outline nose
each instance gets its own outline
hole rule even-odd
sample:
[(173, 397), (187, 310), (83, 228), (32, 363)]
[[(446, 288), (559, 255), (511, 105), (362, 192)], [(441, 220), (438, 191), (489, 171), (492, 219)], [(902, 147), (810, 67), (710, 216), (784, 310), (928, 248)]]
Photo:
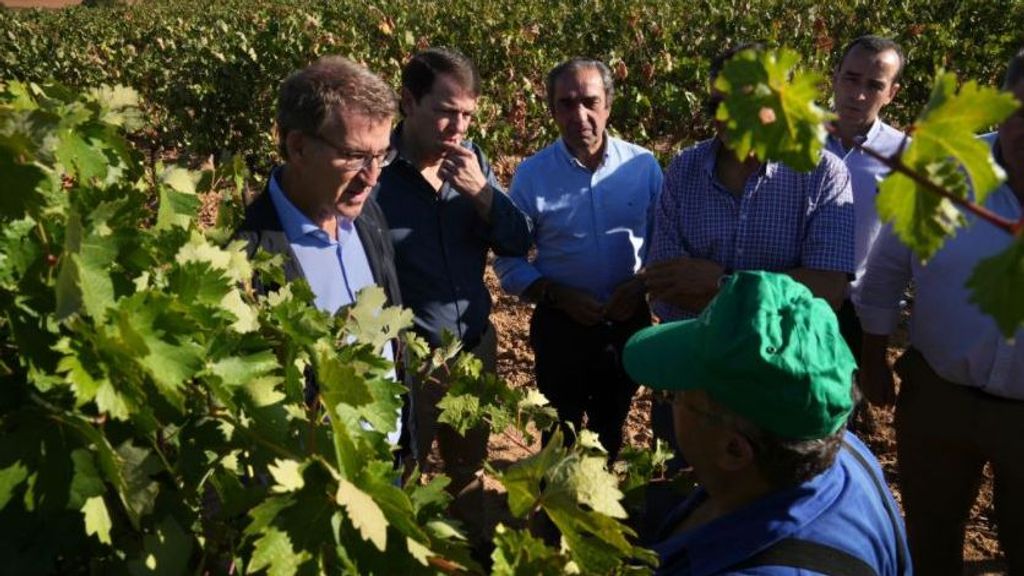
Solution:
[(356, 175), (362, 183), (369, 187), (375, 186), (382, 171), (381, 161), (375, 157), (373, 157), (366, 161)]

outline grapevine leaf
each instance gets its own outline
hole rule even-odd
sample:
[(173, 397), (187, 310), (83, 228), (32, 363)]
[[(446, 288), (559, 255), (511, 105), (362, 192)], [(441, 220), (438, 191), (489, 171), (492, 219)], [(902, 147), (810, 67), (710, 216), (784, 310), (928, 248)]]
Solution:
[(547, 472), (557, 464), (565, 455), (560, 431), (556, 431), (549, 442), (536, 454), (513, 464), (505, 472), (489, 471), (496, 476), (507, 491), (510, 511), (516, 517), (521, 517), (533, 511), (540, 501), (541, 495), (541, 486)]
[(104, 86), (91, 90), (90, 95), (104, 106), (104, 112), (100, 118), (102, 122), (120, 127), (127, 131), (133, 131), (139, 129), (143, 124), (142, 114), (139, 108), (140, 99), (138, 93), (132, 88), (118, 85), (119, 86)]
[(421, 484), (417, 475), (413, 475), (405, 485), (405, 490), (412, 504), (414, 513), (417, 518), (436, 516), (446, 509), (453, 498), (445, 489), (450, 482), (449, 478), (442, 474), (434, 475), (427, 484)]
[(461, 435), (463, 436), (481, 421), (480, 414), (480, 398), (470, 394), (455, 395), (447, 394), (436, 404), (441, 411), (437, 421), (449, 425)]
[(832, 115), (816, 104), (821, 77), (814, 73), (794, 70), (800, 56), (788, 49), (776, 51), (758, 51), (750, 49), (741, 51), (726, 62), (715, 83), (715, 89), (724, 94), (724, 100), (717, 110), (716, 119), (724, 124), (728, 144), (739, 158), (746, 158), (752, 151), (760, 161), (777, 160), (799, 171), (811, 171), (817, 166), (827, 134), (824, 124)]
[(249, 569), (253, 573), (266, 569), (269, 576), (292, 576), (298, 572), (300, 567), (312, 559), (312, 555), (305, 551), (296, 551), (287, 533), (273, 527), (269, 527), (263, 531), (262, 535), (256, 540)]
[(352, 334), (358, 342), (371, 344), (374, 350), (378, 351), (382, 349), (386, 343), (398, 337), (399, 331), (411, 325), (413, 315), (411, 310), (395, 307), (384, 308), (386, 297), (382, 288), (374, 285), (361, 290), (358, 295), (356, 305), (349, 309), (349, 326)]
[(606, 458), (602, 456), (582, 457), (579, 463), (579, 467), (574, 471), (574, 481), (580, 502), (590, 506), (593, 510), (614, 518), (625, 519), (627, 515), (625, 510), (620, 503), (623, 495), (618, 489), (616, 476), (608, 471), (606, 467)]
[(29, 217), (6, 222), (0, 234), (0, 288), (15, 289), (17, 283), (28, 268), (39, 255), (40, 250), (37, 244), (31, 241), (30, 234), (36, 225), (36, 221)]
[[(956, 92), (957, 80), (955, 74), (945, 73), (938, 76), (928, 104), (912, 128), (914, 137), (900, 159), (904, 165), (961, 198), (967, 197), (967, 183), (959, 172), (968, 176), (973, 201), (982, 204), (987, 196), (1004, 178), (1004, 173), (992, 157), (988, 143), (974, 136), (978, 131), (999, 123), (1011, 114), (1019, 105), (1011, 94), (978, 85), (971, 80)], [(877, 204), (879, 216), (884, 222), (892, 222), (894, 231), (923, 261), (930, 258), (954, 230), (965, 222), (953, 203), (903, 174), (894, 172), (881, 183)]]
[(50, 174), (39, 166), (17, 162), (4, 147), (0, 145), (0, 174), (3, 174), (5, 189), (10, 190), (17, 190), (19, 193), (10, 193), (0, 194), (0, 217), (7, 219), (21, 218), (29, 214), (37, 215), (41, 211), (45, 198), (41, 190), (53, 188), (53, 182)]
[(993, 317), (1005, 337), (1024, 336), (1020, 331), (1024, 322), (1024, 298), (1020, 298), (1024, 291), (1024, 238), (1018, 236), (1012, 244), (1003, 252), (981, 260), (975, 268), (966, 285), (971, 292), (970, 301), (974, 303), (985, 313)]
[(99, 146), (92, 142), (88, 142), (77, 132), (68, 130), (62, 133), (58, 133), (58, 142), (54, 152), (55, 158), (71, 176), (85, 180), (102, 179), (106, 176), (108, 163), (106, 158)]
[(434, 555), (432, 551), (412, 538), (407, 537), (406, 540), (407, 548), (410, 554), (419, 562), (424, 566), (428, 566), (430, 557)]
[(112, 418), (116, 420), (128, 420), (131, 414), (131, 410), (124, 398), (115, 388), (109, 380), (104, 380), (97, 389), (95, 398), (97, 406), (100, 412), (107, 413)]
[(353, 484), (344, 479), (340, 479), (338, 489), (336, 493), (336, 502), (347, 510), (349, 519), (365, 540), (370, 541), (379, 551), (384, 551), (386, 547), (388, 522), (380, 508), (372, 498)]
[(276, 459), (272, 464), (267, 467), (276, 484), (272, 489), (275, 493), (299, 491), (304, 485), (304, 481), (302, 477), (302, 466), (299, 462), (292, 460), (288, 460)]
[(3, 510), (12, 497), (15, 489), (28, 478), (28, 469), (20, 461), (0, 470), (0, 510)]
[(133, 521), (134, 525), (138, 526), (138, 520), (152, 512), (159, 490), (159, 484), (150, 477), (160, 469), (149, 449), (134, 447), (127, 441), (116, 449), (120, 466), (120, 473), (123, 478), (123, 490), (120, 495)]
[(221, 359), (208, 367), (209, 372), (219, 377), (225, 386), (229, 388), (234, 388), (242, 386), (255, 379), (272, 374), (280, 368), (277, 358), (271, 350), (263, 350), (254, 354), (243, 356), (233, 356)]
[(70, 488), (69, 507), (74, 508), (80, 508), (85, 505), (87, 500), (103, 495), (105, 491), (104, 483), (95, 466), (93, 455), (89, 450), (79, 448), (70, 453), (74, 466), (74, 474)]
[(93, 496), (86, 501), (81, 509), (84, 516), (85, 524), (85, 530), (87, 535), (96, 535), (100, 542), (107, 544), (111, 544), (110, 531), (112, 527), (112, 523), (105, 503), (102, 496)]
[(104, 236), (93, 234), (84, 229), (80, 216), (76, 212), (69, 215), (65, 238), (65, 254), (58, 280), (57, 301), (57, 316), (63, 319), (83, 308), (92, 317), (102, 319), (107, 308), (114, 304), (114, 287), (109, 271), (118, 254), (117, 246), (114, 238), (110, 235)]
[(135, 576), (164, 575), (171, 576), (185, 573), (192, 553), (193, 542), (190, 536), (186, 535), (176, 520), (169, 516), (163, 519), (156, 526), (152, 534), (147, 534), (143, 539), (143, 552), (144, 556), (129, 563), (129, 571)]
[(70, 385), (76, 397), (76, 406), (81, 406), (94, 399), (101, 384), (105, 382), (105, 378), (95, 379), (82, 364), (82, 357), (72, 353), (61, 358), (57, 366), (57, 372), (65, 374), (65, 379)]
[(175, 258), (180, 265), (189, 262), (205, 262), (215, 269), (223, 271), (233, 282), (240, 284), (252, 278), (252, 267), (245, 253), (245, 242), (237, 241), (222, 249), (209, 243), (199, 232), (193, 232), (188, 243), (181, 247)]
[(555, 550), (546, 546), (542, 540), (534, 537), (526, 530), (512, 530), (499, 523), (495, 530), (495, 549), (491, 556), (493, 561), (492, 576), (501, 576), (539, 575), (548, 576), (560, 576), (566, 573), (566, 558)]

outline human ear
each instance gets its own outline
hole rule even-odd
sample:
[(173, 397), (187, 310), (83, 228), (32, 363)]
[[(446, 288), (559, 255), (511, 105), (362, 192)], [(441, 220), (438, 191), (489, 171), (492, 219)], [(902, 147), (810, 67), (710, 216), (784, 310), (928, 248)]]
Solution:
[(755, 459), (754, 448), (748, 439), (743, 435), (737, 432), (731, 432), (722, 438), (721, 450), (719, 452), (719, 464), (722, 469), (732, 472), (738, 472), (754, 465)]
[(298, 130), (292, 130), (285, 136), (285, 148), (287, 152), (287, 157), (289, 161), (302, 159), (305, 149), (306, 139), (302, 133)]

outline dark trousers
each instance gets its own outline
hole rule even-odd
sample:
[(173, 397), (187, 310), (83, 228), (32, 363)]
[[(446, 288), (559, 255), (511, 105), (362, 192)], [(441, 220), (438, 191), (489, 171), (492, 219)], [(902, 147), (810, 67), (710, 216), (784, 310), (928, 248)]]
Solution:
[(901, 382), (895, 417), (899, 479), (906, 519), (907, 534), (916, 574), (941, 576), (962, 574), (964, 534), (969, 512), (977, 497), (985, 463), (991, 463), (994, 478), (994, 508), (1000, 546), (1005, 554), (1010, 575), (1024, 575), (1024, 449), (1020, 446), (1024, 435), (1024, 402), (992, 396), (977, 389), (950, 382), (937, 375), (917, 349), (910, 348), (894, 366)]
[[(619, 323), (604, 322), (594, 326), (582, 326), (561, 311), (538, 305), (531, 320), (530, 339), (535, 355), (535, 370), (538, 388), (557, 410), (562, 424), (571, 423), (579, 431), (586, 413), (587, 428), (596, 433), (613, 461), (622, 445), (622, 427), (628, 414), (632, 398), (638, 387), (626, 374), (621, 361), (622, 348), (633, 333), (650, 324), (650, 314), (645, 305), (629, 320)], [(563, 433), (568, 443), (574, 439), (565, 426)], [(550, 436), (546, 434), (543, 439), (546, 444)]]

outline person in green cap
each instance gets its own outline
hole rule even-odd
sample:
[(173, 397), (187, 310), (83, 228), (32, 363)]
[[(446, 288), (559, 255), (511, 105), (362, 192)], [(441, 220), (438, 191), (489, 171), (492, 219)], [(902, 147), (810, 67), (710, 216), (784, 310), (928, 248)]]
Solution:
[(636, 333), (624, 347), (624, 367), (636, 381), (651, 388), (673, 392), (673, 415), (676, 438), (700, 485), (670, 513), (653, 547), (662, 561), (657, 573), (693, 576), (734, 573), (772, 575), (807, 573), (891, 576), (912, 575), (903, 523), (875, 457), (845, 426), (852, 407), (853, 356), (839, 332), (838, 322), (828, 303), (785, 274), (762, 272), (738, 272), (725, 281), (717, 296), (697, 319), (659, 324)]

